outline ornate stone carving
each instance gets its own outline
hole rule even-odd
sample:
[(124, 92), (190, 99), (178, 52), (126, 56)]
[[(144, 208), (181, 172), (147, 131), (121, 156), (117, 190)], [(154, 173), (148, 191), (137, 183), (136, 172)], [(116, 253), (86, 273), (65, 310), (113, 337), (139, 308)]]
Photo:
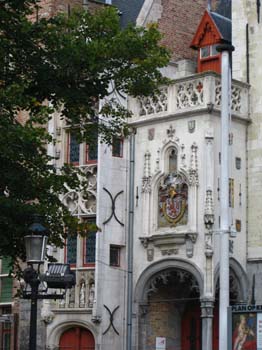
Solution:
[(139, 116), (145, 116), (153, 114), (161, 113), (162, 112), (166, 112), (168, 107), (168, 98), (167, 100), (168, 94), (168, 89), (169, 88), (165, 87), (160, 90), (160, 94), (158, 95), (144, 97), (139, 99)]
[[(231, 110), (235, 112), (240, 112), (241, 110), (241, 90), (240, 88), (236, 86), (232, 86), (231, 89)], [(217, 106), (221, 106), (221, 82), (220, 80), (216, 80), (215, 85), (215, 105)]]
[(183, 225), (187, 224), (188, 216), (188, 187), (186, 179), (184, 175), (179, 173), (172, 173), (164, 177), (159, 187), (159, 212), (158, 223), (159, 227)]
[(139, 307), (139, 311), (140, 317), (145, 317), (148, 312), (148, 309), (149, 305), (147, 304), (140, 304)]
[(95, 300), (95, 287), (94, 283), (92, 283), (89, 288), (88, 304), (88, 307), (93, 307)]
[(142, 181), (142, 194), (143, 192), (147, 193), (151, 193), (151, 155), (149, 151), (147, 151), (144, 156), (144, 175)]
[(156, 167), (155, 172), (158, 172), (160, 169), (160, 149), (158, 149), (157, 152), (156, 163)]
[(196, 121), (195, 120), (192, 120), (188, 121), (188, 129), (189, 133), (194, 133), (196, 125)]
[(199, 185), (198, 176), (198, 165), (197, 150), (198, 148), (195, 142), (194, 142), (191, 147), (191, 155), (189, 173), (189, 181), (190, 185), (194, 185), (198, 186)]
[(179, 253), (179, 249), (178, 248), (175, 248), (171, 249), (162, 249), (161, 252), (163, 256), (177, 255)]
[(195, 243), (197, 239), (197, 233), (189, 232), (173, 232), (175, 233), (165, 232), (167, 233), (156, 234), (151, 236), (145, 237), (139, 237), (140, 242), (143, 244), (144, 248), (148, 248), (149, 244), (152, 242), (153, 246), (161, 248), (166, 250), (167, 245), (169, 249), (176, 249), (177, 244), (178, 245), (182, 245), (186, 243), (186, 240), (190, 239), (193, 243)]
[(172, 139), (174, 136), (176, 131), (171, 124), (170, 126), (167, 130), (167, 136)]
[(213, 253), (213, 250), (212, 233), (209, 232), (205, 234), (205, 253), (206, 257), (212, 257)]
[(206, 192), (205, 208), (204, 215), (204, 220), (205, 226), (208, 230), (212, 230), (212, 229), (214, 222), (214, 210), (213, 201), (212, 190), (210, 189), (209, 188)]
[(80, 167), (81, 171), (80, 180), (83, 180), (83, 185), (80, 191), (72, 190), (68, 187), (68, 191), (62, 199), (63, 204), (68, 207), (72, 215), (79, 215), (77, 216), (86, 215), (96, 215), (96, 208), (97, 174), (97, 165), (89, 165), (87, 166)]
[(181, 164), (182, 168), (186, 168), (186, 159), (185, 146), (183, 143), (181, 146), (181, 150), (180, 154), (181, 158)]
[(85, 307), (86, 303), (86, 284), (84, 279), (81, 279), (80, 283), (79, 300), (79, 307)]
[(176, 286), (176, 293), (177, 293), (176, 297), (186, 297), (193, 294), (199, 294), (199, 287), (197, 282), (193, 275), (183, 270), (177, 269), (175, 270), (171, 270), (163, 271), (157, 274), (150, 279), (148, 286), (145, 293), (149, 296), (153, 293), (157, 293), (160, 288), (166, 285), (171, 285), (171, 284)]
[(182, 109), (190, 107), (194, 107), (198, 106), (203, 105), (203, 94), (204, 88), (203, 84), (204, 84), (203, 80), (193, 80), (195, 81), (190, 81), (182, 82), (177, 85), (177, 90), (176, 101), (177, 109)]
[(144, 177), (143, 176), (142, 183), (142, 193), (151, 193), (151, 177), (146, 178)]
[(147, 261), (151, 262), (152, 261), (154, 260), (154, 249), (152, 248), (148, 249), (147, 250)]
[(45, 324), (49, 324), (52, 323), (53, 319), (55, 318), (55, 314), (51, 311), (51, 306), (49, 301), (44, 301), (42, 310), (41, 311), (41, 317)]
[(148, 177), (151, 176), (151, 155), (149, 151), (147, 151), (144, 156), (144, 177)]
[(214, 300), (212, 299), (201, 299), (201, 318), (213, 318)]

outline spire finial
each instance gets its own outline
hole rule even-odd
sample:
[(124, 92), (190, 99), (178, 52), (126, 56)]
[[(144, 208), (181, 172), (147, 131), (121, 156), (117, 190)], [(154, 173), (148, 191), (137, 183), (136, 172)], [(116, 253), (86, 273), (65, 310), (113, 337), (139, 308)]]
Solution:
[(209, 11), (211, 11), (211, 0), (208, 0), (207, 9)]

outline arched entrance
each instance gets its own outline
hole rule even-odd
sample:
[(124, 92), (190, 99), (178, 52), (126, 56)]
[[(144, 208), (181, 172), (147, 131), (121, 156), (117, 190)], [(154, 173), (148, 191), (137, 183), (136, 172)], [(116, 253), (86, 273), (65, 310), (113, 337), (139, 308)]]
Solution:
[(140, 316), (139, 332), (140, 334), (139, 349), (144, 350), (152, 350), (156, 348), (156, 344), (157, 338), (165, 338), (166, 345), (166, 349), (193, 350), (201, 350), (201, 326), (200, 303), (200, 292), (198, 283), (195, 277), (189, 272), (179, 268), (173, 269), (169, 268), (152, 276), (148, 282), (146, 288), (147, 302), (140, 305)]
[(59, 350), (95, 350), (95, 342), (94, 338), (92, 334), (88, 329), (81, 327), (73, 327), (68, 329), (61, 335), (59, 343)]
[[(229, 284), (230, 292), (229, 299), (230, 305), (232, 305), (245, 302), (247, 299), (247, 278), (245, 272), (241, 266), (235, 259), (231, 258), (230, 261), (229, 280)], [(215, 300), (213, 320), (213, 350), (219, 350), (219, 270), (217, 266), (215, 278), (216, 287), (215, 294)]]

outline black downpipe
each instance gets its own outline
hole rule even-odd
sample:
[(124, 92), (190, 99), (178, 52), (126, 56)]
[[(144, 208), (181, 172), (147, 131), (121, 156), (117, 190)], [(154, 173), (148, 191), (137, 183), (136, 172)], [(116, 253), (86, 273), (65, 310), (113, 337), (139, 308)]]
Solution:
[(249, 25), (247, 22), (246, 27), (246, 76), (247, 82), (248, 84), (250, 83), (250, 79), (249, 62)]

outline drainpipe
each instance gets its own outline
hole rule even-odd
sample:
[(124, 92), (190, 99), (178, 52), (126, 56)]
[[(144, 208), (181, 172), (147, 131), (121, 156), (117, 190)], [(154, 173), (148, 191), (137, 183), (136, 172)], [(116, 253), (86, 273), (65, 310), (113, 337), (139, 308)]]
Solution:
[(128, 267), (127, 290), (127, 325), (126, 346), (126, 350), (132, 350), (132, 314), (133, 292), (133, 236), (134, 232), (133, 228), (134, 224), (134, 181), (135, 159), (135, 130), (132, 130), (130, 137), (130, 166), (129, 171), (130, 169), (129, 176), (129, 204), (128, 227), (128, 244), (127, 248), (128, 262)]
[(234, 49), (233, 45), (226, 44), (218, 46), (218, 51), (222, 52), (222, 70), (221, 74), (222, 86), (221, 115), (221, 167), (220, 171), (221, 185), (220, 210), (221, 220), (220, 243), (220, 283), (219, 306), (219, 350), (228, 350), (228, 318), (227, 316), (229, 304), (229, 233), (230, 229), (229, 214), (229, 130), (230, 100), (231, 96), (230, 85), (231, 76), (230, 65), (230, 54)]

